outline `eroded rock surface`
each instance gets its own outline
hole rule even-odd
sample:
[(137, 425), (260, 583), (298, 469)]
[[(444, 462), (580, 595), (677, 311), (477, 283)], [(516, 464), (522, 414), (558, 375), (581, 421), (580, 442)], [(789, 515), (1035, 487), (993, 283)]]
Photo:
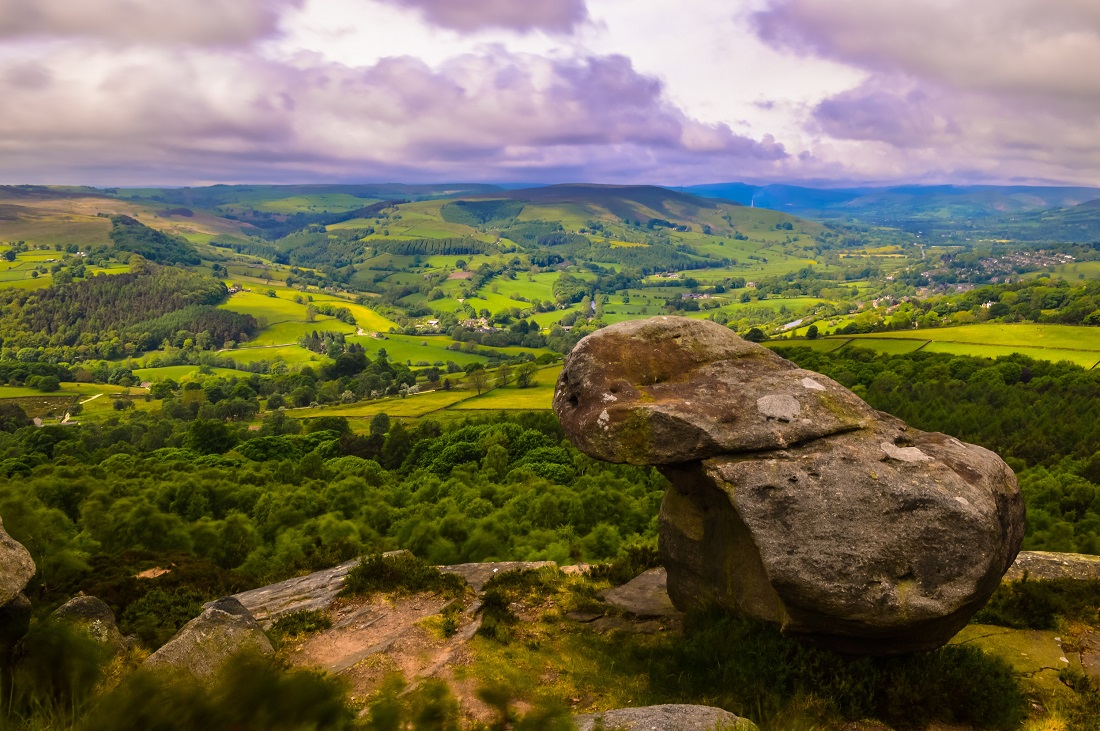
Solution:
[(0, 519), (0, 608), (18, 597), (36, 572), (36, 567), (29, 553), (24, 546), (10, 537), (4, 529), (2, 519)]
[(666, 492), (660, 519), (661, 553), (668, 572), (668, 594), (680, 610), (714, 603), (780, 625), (783, 631), (848, 653), (889, 654), (932, 649), (945, 643), (991, 595), (1018, 552), (1023, 537), (1024, 508), (1013, 473), (995, 453), (941, 434), (924, 433), (872, 408), (835, 381), (797, 366), (713, 323), (669, 316), (611, 326), (584, 338), (567, 359), (553, 403), (569, 438), (587, 454), (610, 461), (658, 465), (675, 486)]
[(618, 709), (600, 713), (575, 716), (573, 720), (579, 731), (593, 731), (599, 721), (604, 729), (620, 729), (624, 731), (713, 731), (718, 728), (727, 731), (754, 731), (757, 727), (751, 722), (722, 709), (696, 705), (671, 704), (634, 708)]

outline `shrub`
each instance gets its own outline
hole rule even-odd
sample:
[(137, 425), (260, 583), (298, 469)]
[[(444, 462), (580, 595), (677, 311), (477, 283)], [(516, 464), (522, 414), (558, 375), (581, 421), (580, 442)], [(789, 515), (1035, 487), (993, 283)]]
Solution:
[(378, 554), (366, 556), (349, 572), (340, 595), (370, 595), (377, 592), (396, 592), (401, 593), (432, 592), (451, 597), (461, 596), (466, 591), (466, 583), (460, 576), (442, 572), (405, 550), (390, 556)]
[(277, 641), (281, 642), (290, 639), (296, 639), (311, 634), (331, 629), (333, 623), (330, 617), (326, 612), (319, 610), (301, 610), (286, 614), (276, 620), (271, 627), (270, 633)]
[(685, 620), (685, 638), (667, 657), (656, 658), (651, 673), (674, 694), (715, 699), (718, 704), (759, 721), (780, 717), (793, 703), (817, 701), (829, 711), (847, 719), (876, 718), (888, 724), (920, 727), (932, 721), (969, 723), (981, 728), (1015, 728), (1022, 720), (1028, 706), (1012, 669), (1003, 661), (968, 646), (948, 646), (933, 652), (886, 658), (851, 658), (782, 636), (772, 627), (755, 621), (714, 612), (690, 613)]
[(1029, 580), (1026, 574), (1020, 581), (1001, 583), (985, 607), (975, 615), (974, 622), (1024, 629), (1055, 629), (1059, 619), (1083, 621), (1093, 623), (1100, 621), (1100, 580), (1085, 581), (1069, 578), (1037, 581)]

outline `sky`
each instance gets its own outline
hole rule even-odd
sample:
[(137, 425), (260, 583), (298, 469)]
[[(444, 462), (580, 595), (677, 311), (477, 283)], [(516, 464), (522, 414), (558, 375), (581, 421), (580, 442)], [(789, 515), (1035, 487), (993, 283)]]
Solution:
[(732, 181), (819, 184), (1100, 184), (1100, 2), (1089, 0), (357, 0), (0, 0), (0, 183), (191, 186), (210, 183), (373, 182), (647, 183), (677, 185)]

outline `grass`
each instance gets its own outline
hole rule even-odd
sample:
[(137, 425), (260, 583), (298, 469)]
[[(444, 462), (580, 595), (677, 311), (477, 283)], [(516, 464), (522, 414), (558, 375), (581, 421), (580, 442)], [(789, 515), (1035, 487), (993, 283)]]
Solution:
[(849, 339), (818, 339), (814, 340), (804, 339), (782, 339), (770, 340), (763, 343), (765, 347), (773, 348), (777, 347), (784, 348), (788, 347), (807, 348), (819, 352), (832, 352), (848, 344)]
[[(181, 365), (152, 368), (137, 369), (133, 371), (134, 375), (143, 381), (154, 382), (164, 380), (170, 380), (179, 381), (193, 376), (199, 373), (200, 365)], [(226, 376), (246, 376), (244, 372), (231, 369), (214, 367), (210, 369), (215, 375)]]
[[(841, 347), (854, 347), (869, 348), (881, 353), (892, 354), (904, 354), (913, 352), (925, 346), (929, 341), (918, 339), (880, 338), (844, 338), (848, 341)], [(839, 342), (839, 339), (830, 339), (834, 342)]]
[(451, 361), (461, 365), (477, 362), (484, 363), (487, 359), (482, 356), (455, 350), (448, 350), (446, 347), (456, 342), (447, 336), (435, 335), (413, 336), (390, 334), (383, 339), (367, 336), (351, 337), (347, 340), (361, 344), (370, 358), (376, 358), (379, 351), (384, 349), (391, 361), (406, 363), (411, 361), (414, 365), (422, 360), (431, 364)]
[(297, 343), (300, 338), (313, 332), (343, 332), (347, 334), (354, 334), (354, 327), (334, 318), (321, 318), (313, 322), (295, 322), (289, 321), (276, 323), (265, 328), (253, 339), (246, 344), (251, 347), (292, 344)]
[(1023, 323), (1017, 324), (987, 323), (946, 328), (937, 328), (914, 331), (909, 330), (887, 333), (878, 333), (868, 337), (881, 338), (918, 338), (935, 342), (944, 342), (1041, 348), (1055, 348), (1073, 351), (1100, 351), (1100, 328), (1068, 325)]
[(231, 358), (240, 363), (255, 363), (263, 361), (280, 361), (289, 364), (298, 364), (321, 360), (324, 357), (296, 345), (277, 347), (263, 347), (241, 348), (219, 352), (220, 355)]
[[(219, 306), (232, 311), (250, 315), (269, 325), (281, 322), (293, 321), (302, 322), (306, 321), (306, 306), (295, 302), (284, 296), (270, 297), (259, 291), (246, 292), (242, 291), (231, 296), (228, 302)], [(257, 289), (264, 287), (260, 284)]]
[(394, 417), (416, 418), (451, 407), (472, 396), (474, 392), (455, 389), (450, 391), (440, 390), (411, 395), (404, 398), (397, 397), (385, 399), (380, 399), (348, 405), (328, 406), (322, 409), (296, 409), (290, 412), (295, 418), (304, 419), (326, 416), (342, 416), (348, 418), (368, 419), (382, 412)]
[(465, 410), (535, 410), (550, 409), (557, 380), (562, 369), (560, 365), (541, 369), (535, 376), (530, 387), (521, 389), (513, 384), (505, 387), (500, 387), (456, 404), (453, 408)]
[(1100, 359), (1100, 352), (1090, 351), (1071, 351), (1067, 350), (1013, 346), (981, 345), (965, 343), (931, 342), (921, 352), (934, 352), (990, 358), (995, 358), (1015, 354), (1021, 354), (1036, 359), (1050, 361), (1069, 361), (1087, 369), (1093, 367)]

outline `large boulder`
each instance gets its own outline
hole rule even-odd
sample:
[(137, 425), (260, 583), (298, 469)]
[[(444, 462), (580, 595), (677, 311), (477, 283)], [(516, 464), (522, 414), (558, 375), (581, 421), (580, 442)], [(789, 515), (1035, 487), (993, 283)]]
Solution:
[(265, 633), (246, 608), (234, 598), (228, 597), (217, 601), (188, 623), (166, 644), (148, 658), (145, 663), (147, 667), (176, 669), (188, 672), (200, 680), (210, 680), (232, 656), (247, 652), (270, 656), (275, 652)]
[(645, 707), (619, 709), (575, 716), (573, 720), (579, 731), (592, 731), (597, 728), (631, 731), (714, 731), (718, 729), (725, 731), (755, 731), (757, 727), (751, 722), (722, 709), (696, 705), (671, 704)]
[(29, 553), (24, 546), (10, 537), (3, 528), (3, 522), (0, 518), (0, 608), (18, 597), (36, 572), (36, 567)]
[(582, 339), (565, 363), (553, 404), (570, 439), (587, 454), (610, 461), (658, 465), (673, 484), (662, 503), (659, 541), (671, 600), (680, 609), (716, 605), (780, 625), (782, 631), (845, 652), (882, 655), (933, 649), (947, 642), (988, 599), (1021, 548), (1025, 509), (1011, 469), (994, 453), (944, 435), (922, 432), (872, 408), (834, 380), (803, 369), (711, 322), (665, 317), (611, 326)]

